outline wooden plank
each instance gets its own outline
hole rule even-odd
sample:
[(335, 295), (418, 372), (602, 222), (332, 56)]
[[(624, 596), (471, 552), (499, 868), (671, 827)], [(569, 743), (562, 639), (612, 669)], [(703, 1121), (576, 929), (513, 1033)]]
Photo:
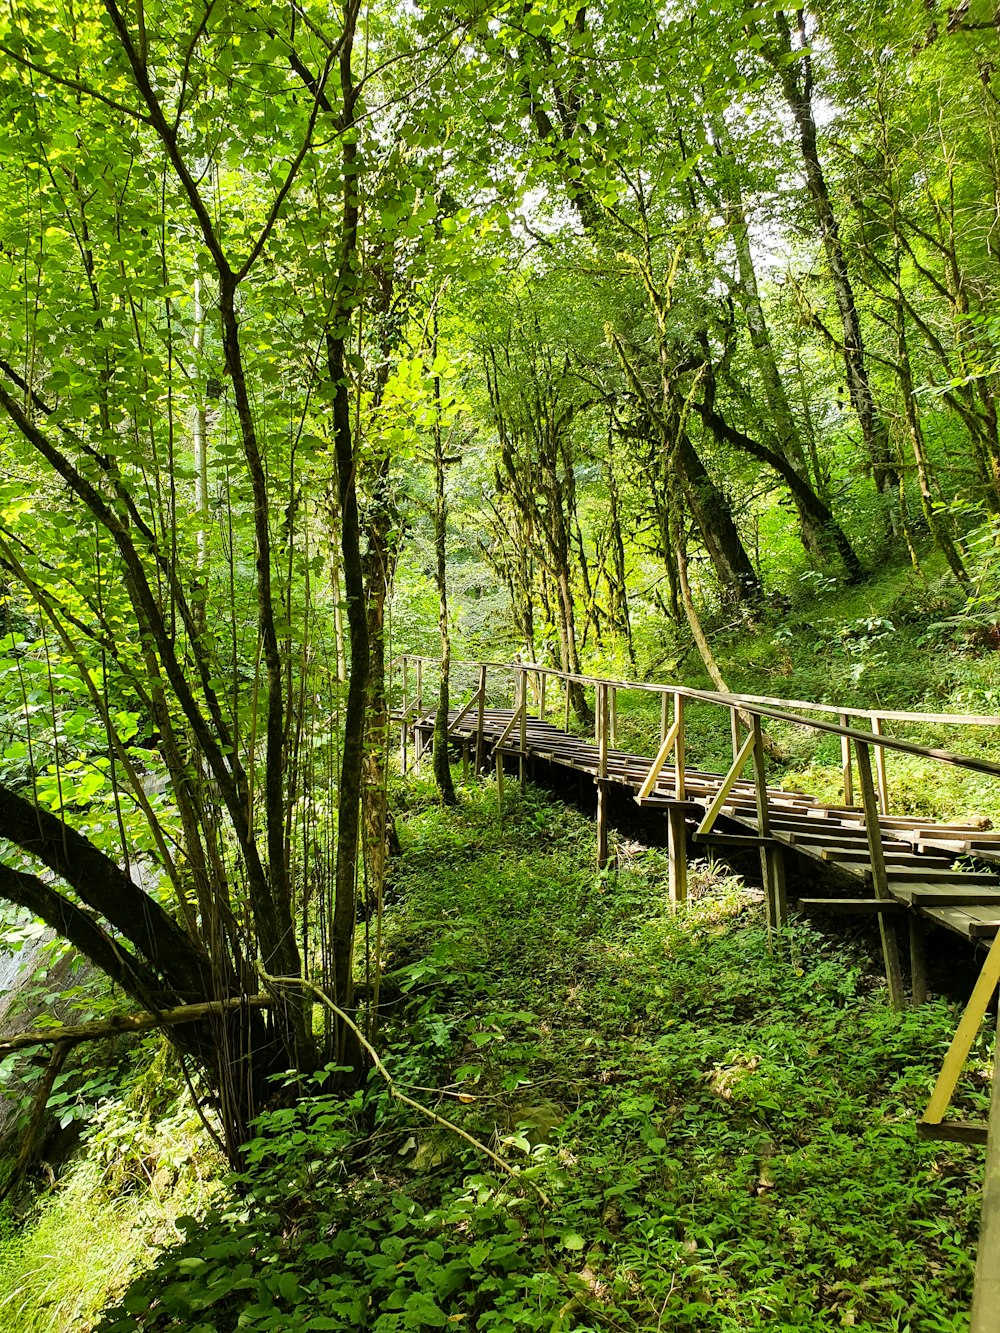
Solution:
[(477, 694), (478, 699), (477, 708), (476, 729), (475, 770), (477, 774), (483, 771), (485, 763), (484, 742), (484, 721), (487, 667), (484, 665), (479, 668), (479, 680)]
[(600, 871), (608, 865), (609, 855), (608, 822), (608, 782), (599, 779), (597, 785), (597, 864)]
[(804, 910), (819, 910), (839, 913), (868, 915), (873, 914), (906, 912), (906, 906), (895, 899), (861, 898), (813, 898), (798, 898), (799, 907)]
[(692, 815), (699, 816), (704, 813), (704, 807), (696, 801), (689, 799), (679, 801), (673, 797), (656, 795), (640, 801), (638, 797), (633, 798), (643, 809), (660, 809), (669, 810), (673, 808), (680, 808)]
[(723, 780), (717, 793), (708, 808), (704, 818), (699, 826), (698, 833), (710, 832), (732, 788), (739, 776), (752, 751), (754, 743), (752, 731), (742, 745), (729, 772)]
[[(935, 1124), (917, 1123), (917, 1133), (920, 1138), (978, 1145), (987, 1143), (987, 1124), (960, 1120), (950, 1120)], [(1000, 1291), (996, 1297), (1000, 1303)], [(990, 1326), (994, 1329), (999, 1327), (995, 1324)]]
[(751, 727), (757, 812), (757, 824), (760, 837), (760, 859), (768, 906), (768, 924), (773, 929), (779, 929), (787, 925), (787, 900), (782, 849), (770, 836), (769, 813), (769, 794), (766, 782), (762, 726), (759, 718), (753, 715)]
[(933, 909), (921, 908), (920, 913), (930, 921), (947, 929), (967, 940), (973, 940), (992, 937), (1000, 926), (1000, 918), (994, 923), (981, 922), (970, 916), (968, 911), (954, 908), (939, 908)]
[(948, 836), (952, 833), (967, 836), (983, 832), (982, 825), (967, 823), (939, 823), (925, 818), (913, 816), (880, 816), (879, 822), (882, 828), (903, 828), (933, 836)]
[(751, 834), (736, 834), (709, 832), (703, 834), (696, 832), (692, 835), (692, 840), (698, 844), (740, 847), (764, 847), (781, 845), (776, 838), (759, 836)]
[(675, 721), (666, 734), (639, 790), (637, 799), (642, 799), (650, 795), (655, 788), (662, 769), (671, 750), (675, 748), (680, 731), (680, 721)]
[[(912, 866), (918, 876), (927, 868), (949, 871), (950, 863), (949, 858), (929, 854), (925, 855), (911, 851), (894, 851), (883, 846), (883, 857), (887, 871), (901, 867)], [(842, 864), (870, 864), (870, 853), (867, 847), (861, 846), (854, 848), (843, 845), (828, 846), (824, 845), (799, 844), (823, 860), (837, 861)]]
[(954, 889), (944, 886), (940, 888), (916, 890), (912, 893), (911, 901), (914, 907), (992, 907), (1000, 916), (1000, 891), (996, 892)]
[(944, 869), (937, 868), (919, 869), (889, 867), (888, 874), (891, 880), (899, 879), (905, 882), (922, 883), (955, 883), (961, 886), (984, 885), (1000, 887), (1000, 882), (996, 874), (988, 872), (971, 872), (959, 871), (952, 868)]
[(911, 1002), (916, 1007), (926, 1002), (927, 992), (926, 949), (926, 925), (924, 920), (917, 912), (911, 912), (908, 916), (910, 954)]
[(681, 802), (676, 802), (668, 812), (668, 890), (671, 903), (675, 906), (687, 899), (687, 855), (686, 840), (687, 836), (686, 823)]
[[(881, 814), (888, 814), (888, 794), (887, 785), (885, 747), (880, 745), (875, 747), (876, 768), (878, 784), (879, 807)], [(872, 718), (872, 727), (875, 734), (880, 737), (884, 735), (883, 716), (875, 714)]]
[(677, 736), (675, 746), (675, 787), (674, 794), (677, 800), (683, 800), (686, 794), (685, 749), (685, 720), (683, 695), (678, 692), (674, 694), (674, 724), (677, 730)]

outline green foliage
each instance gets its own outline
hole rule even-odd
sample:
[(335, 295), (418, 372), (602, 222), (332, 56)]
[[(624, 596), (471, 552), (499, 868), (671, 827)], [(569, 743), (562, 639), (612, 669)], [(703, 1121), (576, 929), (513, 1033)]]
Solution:
[[(403, 992), (383, 1036), (384, 1056), (399, 1084), (505, 1154), (518, 1174), (500, 1177), (465, 1141), (392, 1102), (378, 1077), (350, 1096), (311, 1095), (258, 1121), (245, 1172), (230, 1181), (225, 1202), (182, 1227), (184, 1236), (103, 1320), (101, 1333), (227, 1333), (231, 1330), (423, 1330), (455, 1326), (498, 1331), (667, 1327), (689, 1333), (785, 1329), (814, 1333), (841, 1327), (959, 1333), (969, 1293), (978, 1160), (964, 1148), (924, 1143), (913, 1127), (956, 1019), (953, 1007), (940, 1001), (901, 1016), (890, 1011), (870, 960), (797, 925), (769, 952), (759, 908), (738, 883), (696, 870), (689, 907), (670, 913), (660, 852), (630, 852), (618, 873), (595, 877), (590, 867), (592, 829), (577, 814), (535, 793), (510, 791), (501, 815), (488, 787), (466, 786), (458, 811), (445, 811), (412, 787), (391, 889), (389, 981)], [(967, 1113), (981, 1115), (986, 1098), (981, 1054), (964, 1097)]]

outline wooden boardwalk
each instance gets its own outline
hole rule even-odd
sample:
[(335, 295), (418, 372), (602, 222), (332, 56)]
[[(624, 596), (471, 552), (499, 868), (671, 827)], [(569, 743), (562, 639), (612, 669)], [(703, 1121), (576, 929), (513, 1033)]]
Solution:
[[(526, 717), (524, 758), (529, 770), (542, 763), (585, 776), (629, 795), (643, 810), (681, 813), (692, 848), (713, 847), (721, 853), (760, 846), (763, 838), (781, 851), (787, 868), (799, 882), (812, 878), (831, 889), (826, 896), (800, 896), (797, 900), (803, 909), (914, 915), (971, 939), (992, 938), (1000, 928), (1000, 871), (989, 867), (1000, 860), (1000, 834), (969, 823), (946, 823), (910, 816), (879, 816), (880, 842), (890, 898), (882, 901), (874, 895), (875, 870), (862, 806), (824, 805), (813, 796), (767, 786), (767, 831), (761, 832), (755, 781), (738, 777), (720, 802), (712, 828), (698, 832), (725, 782), (725, 776), (685, 766), (683, 778), (684, 797), (678, 801), (675, 766), (665, 762), (648, 794), (640, 795), (652, 764), (650, 758), (609, 748), (602, 778), (600, 746), (528, 713)], [(493, 762), (500, 754), (511, 771), (522, 763), (521, 736), (514, 723), (516, 709), (488, 709), (482, 711), (483, 746)], [(453, 741), (469, 751), (469, 762), (479, 737), (479, 718), (454, 708), (448, 722)], [(430, 745), (434, 719), (426, 714), (413, 723), (419, 745)], [(911, 943), (921, 927), (912, 922)], [(981, 863), (982, 868), (970, 869), (970, 861)]]

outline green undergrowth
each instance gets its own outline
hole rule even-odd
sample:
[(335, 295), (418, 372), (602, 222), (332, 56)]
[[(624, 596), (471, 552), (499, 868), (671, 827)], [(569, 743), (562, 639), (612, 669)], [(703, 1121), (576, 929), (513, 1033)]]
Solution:
[[(861, 1328), (887, 1333), (945, 1333), (966, 1328), (981, 1154), (971, 1148), (922, 1142), (913, 1128), (956, 1022), (955, 1008), (938, 1000), (912, 1013), (893, 1014), (869, 961), (798, 925), (769, 947), (757, 898), (733, 879), (697, 869), (689, 906), (670, 912), (662, 854), (624, 845), (619, 870), (595, 876), (588, 822), (540, 793), (510, 791), (502, 813), (490, 786), (464, 788), (456, 810), (442, 810), (429, 788), (413, 782), (402, 793), (401, 842), (388, 893), (386, 996), (378, 1042), (396, 1086), (450, 1126), (395, 1100), (378, 1074), (350, 1098), (312, 1095), (261, 1120), (245, 1171), (158, 1261), (100, 1326), (102, 1333), (226, 1333), (230, 1330), (475, 1330), (479, 1333), (616, 1329), (704, 1333)], [(984, 1113), (982, 1056), (966, 1092), (965, 1114)]]

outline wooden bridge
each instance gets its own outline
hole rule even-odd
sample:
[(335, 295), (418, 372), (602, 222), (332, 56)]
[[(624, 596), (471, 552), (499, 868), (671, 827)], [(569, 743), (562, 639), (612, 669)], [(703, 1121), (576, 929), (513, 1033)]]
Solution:
[[(759, 855), (769, 928), (776, 932), (787, 923), (790, 896), (800, 910), (872, 915), (877, 919), (890, 1001), (898, 1009), (907, 1004), (897, 928), (906, 924), (910, 1003), (919, 1004), (927, 997), (927, 946), (943, 928), (973, 943), (991, 941), (976, 984), (918, 1128), (927, 1137), (986, 1144), (989, 1126), (945, 1118), (963, 1067), (1000, 980), (1000, 838), (982, 818), (954, 824), (891, 811), (886, 756), (893, 752), (914, 755), (932, 763), (1000, 778), (1000, 763), (932, 748), (887, 733), (891, 723), (1000, 728), (1000, 717), (856, 709), (759, 696), (731, 695), (680, 686), (602, 679), (558, 671), (536, 663), (462, 664), (475, 672), (476, 686), (448, 718), (449, 742), (459, 749), (465, 770), (495, 768), (501, 800), (506, 774), (547, 776), (594, 786), (598, 866), (609, 861), (609, 824), (632, 824), (638, 814), (647, 830), (659, 826), (666, 834), (670, 900), (679, 905), (686, 897), (689, 850)], [(765, 770), (768, 720), (840, 737), (843, 803), (834, 804), (768, 783)], [(996, 1065), (973, 1332), (1000, 1330), (1000, 1059)], [(687, 763), (685, 710), (697, 702), (728, 711), (734, 758), (726, 774), (708, 772)], [(660, 746), (653, 759), (616, 749), (618, 694), (629, 689), (660, 695)], [(415, 763), (432, 743), (435, 717), (423, 707), (423, 670), (431, 659), (403, 658), (400, 662), (402, 767), (406, 768), (411, 735)], [(593, 698), (593, 737), (570, 730), (573, 692), (578, 703)], [(562, 726), (549, 720), (547, 704), (561, 690)], [(809, 886), (809, 893), (790, 895), (789, 882)]]

